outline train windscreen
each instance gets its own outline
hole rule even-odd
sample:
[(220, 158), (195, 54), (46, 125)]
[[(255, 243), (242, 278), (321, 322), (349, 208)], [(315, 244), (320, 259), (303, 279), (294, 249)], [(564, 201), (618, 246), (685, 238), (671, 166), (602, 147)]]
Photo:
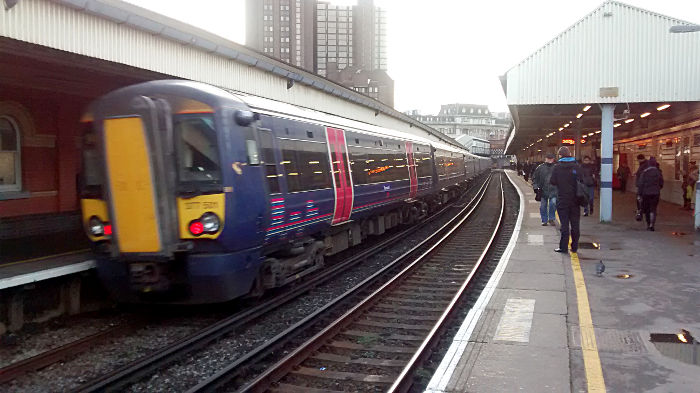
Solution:
[(216, 131), (214, 125), (214, 117), (212, 113), (195, 113), (193, 114), (181, 114), (174, 116), (173, 122), (174, 134), (176, 143), (178, 180), (181, 191), (189, 192), (193, 191), (206, 192), (214, 185), (217, 189), (221, 183), (221, 173)]

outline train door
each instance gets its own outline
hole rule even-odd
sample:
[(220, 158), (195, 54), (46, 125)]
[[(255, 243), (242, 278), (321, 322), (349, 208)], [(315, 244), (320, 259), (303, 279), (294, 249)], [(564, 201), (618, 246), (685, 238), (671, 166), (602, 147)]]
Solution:
[(353, 187), (350, 172), (349, 161), (347, 151), (347, 147), (344, 130), (328, 127), (326, 131), (329, 153), (333, 176), (333, 183), (335, 194), (335, 207), (332, 222), (333, 225), (339, 224), (349, 220), (353, 205)]
[(418, 187), (417, 178), (416, 168), (414, 156), (413, 146), (412, 142), (406, 142), (405, 146), (408, 164), (410, 181), (410, 190), (409, 197), (413, 198), (416, 196)]
[[(116, 113), (101, 112), (96, 115), (103, 119), (101, 132), (102, 142), (105, 154), (107, 189), (113, 228), (112, 240), (115, 245), (113, 256), (128, 254), (171, 255), (172, 246), (177, 239), (174, 201), (169, 197), (174, 191), (174, 173), (169, 166), (173, 151), (173, 127), (170, 120), (172, 116), (170, 107), (164, 100), (156, 100), (143, 96), (137, 98), (116, 96), (109, 108), (118, 108)], [(131, 113), (127, 117), (123, 113)], [(123, 102), (129, 102), (128, 106)]]

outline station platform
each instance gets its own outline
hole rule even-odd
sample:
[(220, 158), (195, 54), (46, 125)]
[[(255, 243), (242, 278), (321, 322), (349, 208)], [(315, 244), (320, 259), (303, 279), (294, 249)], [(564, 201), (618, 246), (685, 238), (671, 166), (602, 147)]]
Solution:
[[(644, 224), (634, 220), (634, 193), (613, 192), (613, 224), (600, 224), (597, 214), (581, 218), (581, 237), (579, 251), (566, 256), (552, 251), (558, 246), (559, 232), (554, 226), (542, 226), (532, 187), (512, 171), (506, 171), (521, 193), (521, 211), (516, 231), (491, 280), (475, 305), (464, 320), (450, 347), (427, 387), (428, 392), (698, 392), (700, 346), (677, 342), (653, 343), (649, 337), (657, 332), (673, 337), (684, 328), (694, 337), (700, 337), (700, 235), (693, 231), (692, 214), (668, 203), (661, 202), (655, 232), (646, 231)], [(607, 267), (601, 278), (596, 275), (596, 264), (601, 260)]]
[(30, 259), (11, 262), (0, 265), (0, 290), (19, 286), (89, 270), (95, 268), (95, 262), (90, 251), (84, 250), (79, 250)]

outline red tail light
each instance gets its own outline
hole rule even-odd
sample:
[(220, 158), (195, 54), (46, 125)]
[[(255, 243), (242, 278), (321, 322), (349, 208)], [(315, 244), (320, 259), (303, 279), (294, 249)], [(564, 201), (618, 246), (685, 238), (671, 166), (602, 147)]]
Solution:
[(104, 235), (108, 236), (112, 235), (112, 228), (111, 224), (106, 224), (104, 227)]
[(197, 236), (202, 234), (204, 230), (204, 227), (202, 223), (198, 221), (194, 221), (189, 224), (189, 230), (191, 234)]

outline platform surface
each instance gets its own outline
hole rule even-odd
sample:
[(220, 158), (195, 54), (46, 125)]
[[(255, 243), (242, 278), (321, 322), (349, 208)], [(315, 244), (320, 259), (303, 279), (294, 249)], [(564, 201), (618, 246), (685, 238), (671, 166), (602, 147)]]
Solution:
[(79, 250), (70, 252), (52, 255), (8, 263), (0, 265), (0, 290), (10, 288), (35, 282), (93, 269), (95, 266), (95, 262), (91, 253), (85, 250)]
[[(578, 264), (572, 263), (572, 256), (554, 253), (559, 237), (558, 228), (540, 225), (539, 208), (530, 185), (512, 171), (506, 171), (524, 195), (522, 220), (513, 248), (502, 262), (484, 293), (492, 287), (491, 296), (483, 295), (461, 325), (459, 332), (428, 386), (428, 392), (581, 392), (592, 391), (625, 392), (700, 392), (700, 366), (689, 364), (665, 355), (650, 340), (650, 333), (678, 333), (682, 327), (696, 337), (700, 337), (700, 236), (692, 230), (692, 215), (678, 206), (661, 202), (655, 233), (646, 231), (642, 223), (634, 221), (634, 194), (614, 192), (613, 224), (600, 224), (596, 215), (581, 218), (581, 243), (599, 243), (600, 249), (579, 249), (577, 256)], [(577, 297), (575, 265), (579, 266), (587, 296)], [(601, 278), (595, 275), (595, 266), (601, 259), (607, 267)], [(597, 358), (602, 375), (595, 372)], [(587, 334), (589, 326), (595, 341)], [(617, 275), (631, 275), (623, 280)]]

